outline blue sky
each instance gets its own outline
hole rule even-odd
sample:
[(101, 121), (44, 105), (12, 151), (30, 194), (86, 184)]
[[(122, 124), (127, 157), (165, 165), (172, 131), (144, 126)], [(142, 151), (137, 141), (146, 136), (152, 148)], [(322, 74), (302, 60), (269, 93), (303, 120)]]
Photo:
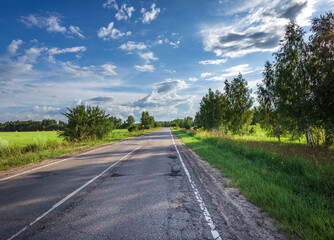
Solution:
[(284, 33), (284, 26), (291, 20), (295, 20), (308, 32), (311, 19), (334, 8), (334, 0), (287, 0), (281, 1), (269, 0), (207, 0), (132, 1), (110, 0), (55, 1), (35, 0), (2, 0), (0, 10), (0, 122), (20, 120), (65, 119), (60, 113), (77, 104), (99, 105), (112, 115), (125, 119), (130, 114), (139, 122), (141, 111), (148, 111), (158, 120), (170, 120), (194, 115), (198, 109), (200, 100), (206, 93), (208, 88), (223, 90), (224, 79), (232, 80), (240, 71), (248, 82), (250, 88), (256, 91), (256, 83), (261, 80), (264, 61), (273, 59), (272, 55)]

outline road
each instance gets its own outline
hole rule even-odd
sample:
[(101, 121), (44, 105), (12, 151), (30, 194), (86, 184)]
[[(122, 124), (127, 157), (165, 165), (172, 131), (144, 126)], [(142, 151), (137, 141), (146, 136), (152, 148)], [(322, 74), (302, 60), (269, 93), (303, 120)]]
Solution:
[[(74, 157), (47, 165), (32, 171), (0, 180), (0, 239), (7, 239), (253, 239), (267, 237), (273, 239), (282, 237), (267, 231), (259, 237), (256, 223), (239, 225), (240, 230), (230, 225), (235, 224), (228, 211), (224, 213), (218, 205), (224, 206), (224, 202), (217, 203), (216, 197), (212, 195), (186, 158), (175, 144), (169, 128), (164, 129), (97, 149)], [(229, 208), (234, 213), (233, 203)]]

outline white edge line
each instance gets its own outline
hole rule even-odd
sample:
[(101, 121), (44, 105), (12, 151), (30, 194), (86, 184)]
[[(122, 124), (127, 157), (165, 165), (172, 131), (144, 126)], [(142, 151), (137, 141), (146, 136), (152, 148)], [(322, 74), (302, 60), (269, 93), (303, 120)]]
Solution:
[(98, 150), (100, 150), (108, 147), (110, 146), (106, 146), (104, 147), (95, 149), (78, 155), (73, 156), (69, 158), (68, 158), (58, 161), (42, 166), (31, 169), (11, 176), (0, 179), (0, 182), (3, 181), (28, 173), (44, 168), (49, 166), (63, 162), (78, 157), (94, 152)]
[(206, 207), (204, 202), (195, 184), (191, 178), (191, 176), (188, 170), (185, 165), (183, 160), (177, 147), (174, 140), (171, 129), (170, 128), (170, 133), (172, 141), (178, 154), (179, 159), (184, 170), (187, 176), (191, 186), (195, 194), (197, 201), (198, 202), (206, 220), (211, 230), (211, 233), (213, 237), (213, 239), (217, 240), (221, 240), (221, 238), (215, 226), (208, 210)]
[(34, 221), (30, 223), (15, 234), (11, 236), (8, 240), (12, 240), (23, 232), (29, 227), (30, 227), (36, 223), (40, 220), (58, 207), (65, 202), (70, 198), (79, 192), (97, 179), (102, 175), (109, 170), (114, 166), (131, 154), (142, 146), (138, 146), (138, 147), (134, 149), (130, 152), (128, 153), (116, 162), (114, 163), (98, 175), (93, 178), (80, 187), (55, 204), (47, 211), (35, 219)]

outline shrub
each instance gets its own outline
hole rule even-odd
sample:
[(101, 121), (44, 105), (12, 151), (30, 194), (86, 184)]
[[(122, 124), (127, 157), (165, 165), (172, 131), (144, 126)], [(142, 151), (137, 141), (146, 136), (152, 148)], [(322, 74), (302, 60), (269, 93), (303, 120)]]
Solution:
[(130, 132), (134, 132), (139, 130), (139, 129), (138, 125), (133, 125), (129, 127), (128, 130)]
[(98, 106), (94, 107), (81, 105), (79, 105), (71, 109), (67, 108), (70, 112), (61, 113), (68, 118), (68, 122), (69, 123), (65, 124), (64, 130), (60, 135), (71, 141), (78, 141), (89, 138), (93, 139), (98, 138), (96, 139), (101, 139), (105, 136), (109, 134), (114, 127), (113, 123), (109, 119), (109, 114), (105, 114), (105, 110), (100, 109)]

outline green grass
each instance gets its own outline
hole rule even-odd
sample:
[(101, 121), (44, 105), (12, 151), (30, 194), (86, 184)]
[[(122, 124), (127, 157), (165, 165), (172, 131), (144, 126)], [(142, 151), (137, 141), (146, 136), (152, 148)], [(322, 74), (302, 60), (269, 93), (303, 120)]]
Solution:
[(259, 146), (257, 147), (249, 145), (242, 141), (238, 141), (222, 137), (181, 130), (173, 129), (186, 145), (190, 147), (213, 166), (221, 170), (225, 176), (231, 178), (233, 182), (246, 197), (275, 219), (279, 227), (292, 239), (334, 239), (334, 176), (333, 165), (329, 164), (324, 164), (320, 167), (311, 161), (306, 161), (300, 157), (281, 154)]
[(157, 130), (158, 128), (154, 129), (146, 130), (135, 132), (130, 132), (126, 129), (114, 129), (106, 138), (99, 140), (87, 140), (76, 143), (67, 142), (61, 138), (57, 132), (12, 132), (0, 133), (0, 170), (7, 170), (11, 168), (31, 163), (45, 159), (57, 157), (69, 153), (86, 149), (98, 145), (140, 135)]
[(0, 141), (5, 140), (14, 145), (25, 145), (33, 143), (42, 139), (45, 140), (57, 141), (61, 142), (62, 140), (63, 139), (58, 136), (58, 132), (54, 131), (43, 131), (39, 132), (0, 132)]

